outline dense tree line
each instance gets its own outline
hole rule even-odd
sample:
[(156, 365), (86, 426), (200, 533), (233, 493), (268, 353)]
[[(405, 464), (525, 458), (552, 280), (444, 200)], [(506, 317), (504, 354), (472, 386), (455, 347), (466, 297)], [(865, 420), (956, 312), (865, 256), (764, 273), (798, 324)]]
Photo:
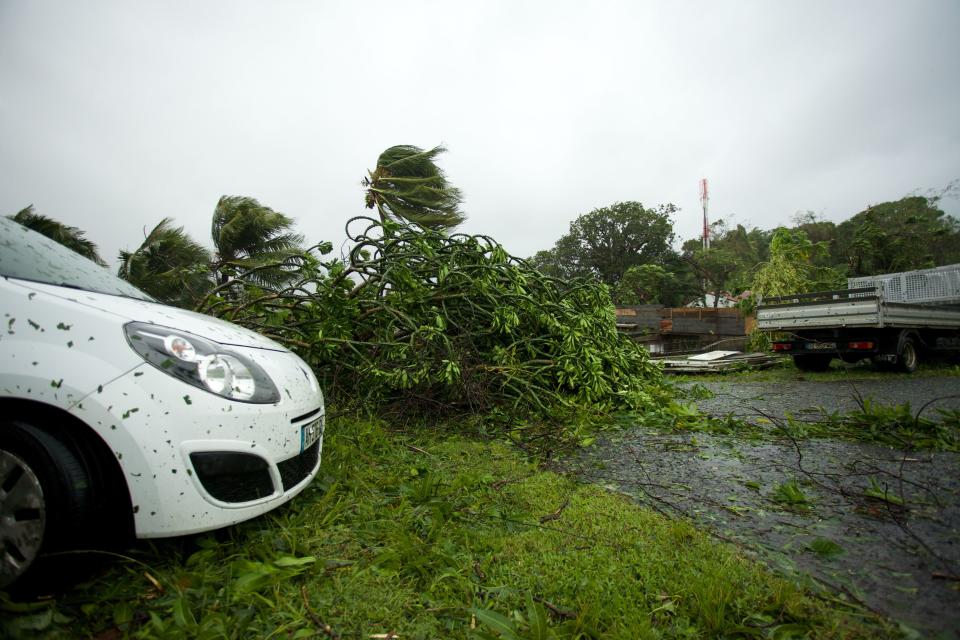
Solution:
[[(715, 304), (722, 293), (772, 295), (841, 287), (846, 278), (960, 263), (960, 221), (944, 213), (938, 204), (950, 188), (937, 195), (910, 195), (899, 200), (872, 205), (839, 224), (821, 219), (813, 212), (797, 213), (791, 226), (769, 230), (728, 226), (722, 219), (711, 225), (712, 247), (704, 251), (699, 238), (687, 240), (677, 250), (672, 218), (678, 209), (671, 203), (649, 208), (636, 201), (620, 202), (578, 216), (553, 248), (535, 253), (527, 262), (548, 276), (569, 280), (579, 278), (605, 283), (615, 303), (681, 305), (709, 295)], [(309, 259), (304, 251), (304, 238), (292, 231), (293, 219), (246, 196), (223, 196), (214, 209), (211, 228), (212, 252), (190, 237), (168, 217), (157, 223), (137, 249), (120, 251), (118, 275), (162, 301), (190, 308), (214, 291), (229, 297), (231, 280), (241, 273), (260, 285), (280, 286), (294, 279)], [(452, 228), (463, 221), (460, 192), (450, 184), (434, 161), (444, 148), (425, 150), (402, 144), (385, 151), (364, 180), (367, 207), (376, 211), (381, 223), (413, 224), (434, 229)], [(32, 205), (9, 217), (54, 239), (105, 266), (94, 245), (82, 231), (35, 212)]]
[(705, 251), (699, 238), (687, 240), (676, 250), (671, 215), (678, 211), (672, 203), (649, 208), (638, 202), (622, 202), (581, 215), (571, 223), (569, 232), (556, 241), (553, 248), (536, 253), (530, 260), (543, 272), (560, 277), (588, 277), (607, 284), (615, 304), (661, 303), (672, 307), (711, 295), (715, 304), (722, 294), (776, 295), (842, 287), (846, 278), (960, 263), (960, 221), (944, 213), (938, 204), (945, 193), (929, 196), (910, 195), (899, 200), (872, 205), (837, 225), (810, 212), (795, 215), (792, 226), (768, 230), (726, 225), (722, 219), (711, 225), (711, 248)]

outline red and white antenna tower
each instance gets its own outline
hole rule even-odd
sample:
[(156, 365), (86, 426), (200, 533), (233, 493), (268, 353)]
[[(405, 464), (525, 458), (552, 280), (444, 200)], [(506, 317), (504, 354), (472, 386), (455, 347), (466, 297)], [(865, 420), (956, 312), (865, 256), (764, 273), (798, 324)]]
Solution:
[(703, 233), (702, 235), (703, 249), (707, 251), (710, 247), (710, 228), (708, 218), (708, 205), (709, 199), (708, 186), (708, 182), (706, 178), (702, 178), (699, 183), (700, 199), (703, 212)]

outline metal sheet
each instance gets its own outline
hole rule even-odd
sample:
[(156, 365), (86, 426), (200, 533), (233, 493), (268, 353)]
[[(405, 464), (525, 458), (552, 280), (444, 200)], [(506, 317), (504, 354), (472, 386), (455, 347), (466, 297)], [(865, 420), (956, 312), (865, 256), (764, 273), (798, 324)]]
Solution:
[(742, 352), (734, 351), (728, 351), (719, 350), (691, 356), (687, 359), (694, 361), (711, 361), (721, 359)]

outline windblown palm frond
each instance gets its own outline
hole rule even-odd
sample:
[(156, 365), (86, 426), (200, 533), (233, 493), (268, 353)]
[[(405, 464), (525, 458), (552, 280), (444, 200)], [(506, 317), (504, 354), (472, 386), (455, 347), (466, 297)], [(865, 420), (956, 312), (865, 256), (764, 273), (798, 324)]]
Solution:
[(383, 222), (390, 220), (412, 222), (428, 228), (452, 228), (463, 222), (466, 216), (459, 209), (462, 199), (462, 193), (448, 182), (443, 172), (435, 163), (435, 158), (446, 150), (442, 145), (426, 151), (411, 145), (398, 145), (385, 150), (378, 159), (375, 170), (369, 172), (363, 183), (366, 188), (366, 207), (370, 209), (376, 208)]
[(31, 204), (14, 215), (8, 217), (21, 225), (39, 233), (65, 246), (102, 266), (107, 266), (98, 253), (95, 243), (85, 238), (85, 232), (76, 227), (65, 225), (49, 217), (34, 212), (33, 204)]
[(121, 251), (119, 257), (121, 261), (118, 276), (163, 302), (190, 308), (214, 286), (209, 273), (210, 253), (188, 236), (181, 227), (172, 227), (172, 218), (164, 218), (147, 236), (141, 246), (133, 252)]
[(230, 277), (251, 269), (259, 268), (247, 277), (255, 283), (270, 286), (281, 285), (297, 275), (292, 268), (299, 264), (304, 236), (290, 231), (294, 223), (293, 219), (260, 203), (254, 198), (239, 196), (222, 196), (218, 202), (212, 219), (212, 238), (216, 251), (213, 266), (219, 284), (227, 282)]

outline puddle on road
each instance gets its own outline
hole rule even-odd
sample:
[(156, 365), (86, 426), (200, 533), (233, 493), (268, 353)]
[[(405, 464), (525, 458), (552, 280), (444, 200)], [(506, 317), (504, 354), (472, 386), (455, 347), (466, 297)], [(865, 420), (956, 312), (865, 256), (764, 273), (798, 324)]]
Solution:
[[(940, 577), (960, 572), (960, 454), (919, 452), (909, 454), (861, 443), (828, 440), (760, 441), (710, 434), (666, 434), (640, 429), (601, 442), (564, 465), (583, 479), (632, 496), (640, 502), (670, 515), (680, 514), (710, 528), (717, 535), (745, 546), (782, 574), (812, 585), (811, 575), (848, 600), (858, 601), (921, 632), (956, 637), (960, 626), (960, 583)], [(791, 504), (777, 501), (781, 499), (808, 500)]]

